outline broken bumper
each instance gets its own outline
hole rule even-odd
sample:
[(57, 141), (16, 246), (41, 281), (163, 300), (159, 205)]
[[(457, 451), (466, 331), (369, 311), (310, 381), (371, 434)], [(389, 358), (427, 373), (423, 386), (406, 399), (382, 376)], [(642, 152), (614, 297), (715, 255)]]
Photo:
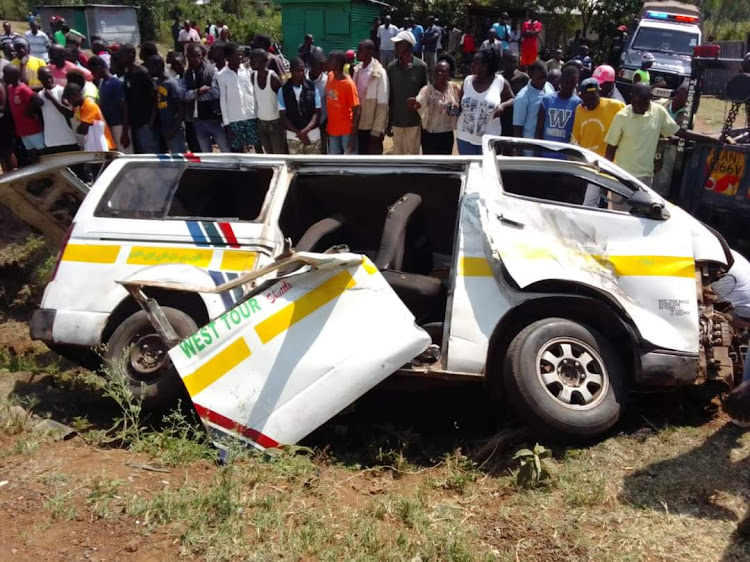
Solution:
[(635, 382), (639, 385), (654, 387), (669, 387), (689, 385), (695, 384), (699, 374), (699, 356), (695, 354), (690, 354), (664, 350), (655, 350), (647, 352), (642, 352), (640, 356), (641, 369), (636, 373)]
[(52, 331), (57, 310), (43, 309), (37, 309), (33, 314), (30, 323), (30, 335), (32, 340), (39, 340), (48, 343), (52, 343), (53, 341)]

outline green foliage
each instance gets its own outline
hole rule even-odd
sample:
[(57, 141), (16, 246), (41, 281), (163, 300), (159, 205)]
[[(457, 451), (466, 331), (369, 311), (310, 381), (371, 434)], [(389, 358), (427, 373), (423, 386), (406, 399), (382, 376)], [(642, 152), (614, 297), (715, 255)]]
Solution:
[(188, 0), (180, 0), (176, 2), (157, 2), (160, 6), (157, 11), (159, 24), (156, 33), (159, 41), (172, 46), (171, 26), (176, 18), (181, 21), (187, 19), (198, 22), (202, 33), (209, 19), (212, 22), (222, 21), (229, 27), (232, 41), (239, 44), (249, 44), (255, 34), (264, 34), (269, 36), (275, 41), (280, 43), (282, 39), (281, 26), (281, 13), (279, 8), (270, 2), (249, 3), (242, 0), (226, 0), (222, 2), (215, 1), (208, 5), (195, 5)]
[(555, 471), (554, 465), (551, 459), (552, 452), (537, 443), (533, 449), (521, 449), (514, 454), (513, 459), (519, 461), (519, 467), (516, 473), (516, 484), (524, 488), (535, 488), (546, 484), (552, 477)]
[(425, 18), (429, 15), (433, 15), (439, 19), (443, 25), (453, 22), (461, 26), (464, 19), (465, 11), (465, 3), (461, 0), (434, 0), (431, 2), (424, 1), (414, 2), (410, 0), (392, 0), (388, 2), (391, 7), (390, 13), (395, 24), (401, 26), (404, 17), (410, 16), (415, 18), (416, 22), (423, 25)]

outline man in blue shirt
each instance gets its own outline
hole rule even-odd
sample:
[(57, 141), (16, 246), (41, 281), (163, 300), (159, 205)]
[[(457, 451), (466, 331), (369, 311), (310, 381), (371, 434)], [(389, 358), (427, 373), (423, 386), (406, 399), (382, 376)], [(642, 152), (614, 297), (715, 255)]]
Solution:
[(414, 37), (416, 42), (413, 48), (413, 54), (419, 58), (422, 58), (422, 37), (424, 33), (424, 28), (420, 25), (415, 23), (413, 18), (411, 16), (404, 18), (403, 29), (411, 32)]
[(529, 69), (530, 82), (517, 94), (513, 107), (513, 135), (520, 138), (534, 138), (541, 101), (544, 95), (553, 93), (554, 89), (547, 81), (547, 71), (546, 66), (541, 60), (537, 60)]
[(509, 16), (507, 12), (502, 12), (498, 21), (492, 25), (492, 29), (494, 29), (498, 38), (502, 44), (502, 50), (504, 51), (508, 49), (508, 42), (510, 38), (511, 30), (509, 23)]
[(554, 93), (543, 95), (539, 109), (535, 135), (539, 139), (566, 143), (570, 141), (576, 109), (581, 102), (580, 98), (574, 93), (579, 80), (580, 73), (577, 67), (572, 64), (563, 68), (560, 84), (560, 90)]

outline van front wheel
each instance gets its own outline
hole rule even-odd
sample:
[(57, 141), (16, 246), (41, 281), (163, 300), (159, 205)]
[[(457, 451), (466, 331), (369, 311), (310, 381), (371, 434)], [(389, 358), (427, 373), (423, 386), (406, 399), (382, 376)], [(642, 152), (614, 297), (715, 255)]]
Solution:
[(621, 358), (606, 339), (596, 331), (580, 323), (560, 318), (547, 318), (527, 326), (513, 339), (505, 357), (504, 372), (504, 385), (517, 414), (540, 432), (553, 437), (579, 439), (599, 436), (616, 424), (624, 408), (627, 387)]
[[(122, 372), (135, 398), (141, 401), (144, 410), (165, 409), (176, 405), (179, 398), (185, 395), (185, 389), (168, 355), (168, 346), (158, 334), (144, 311), (139, 311), (126, 319), (114, 332), (109, 341), (106, 354), (107, 369), (111, 373)], [(178, 336), (182, 339), (196, 332), (198, 328), (193, 319), (182, 311), (169, 307), (161, 307)]]

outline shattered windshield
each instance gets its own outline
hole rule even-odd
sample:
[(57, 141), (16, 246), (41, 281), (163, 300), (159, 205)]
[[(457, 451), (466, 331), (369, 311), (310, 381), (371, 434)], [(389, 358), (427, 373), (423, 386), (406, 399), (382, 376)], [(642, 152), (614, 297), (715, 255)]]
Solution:
[(697, 46), (699, 41), (698, 34), (685, 31), (642, 27), (638, 32), (633, 43), (633, 48), (644, 51), (661, 52), (671, 52), (681, 54), (690, 55), (693, 51), (693, 47)]

